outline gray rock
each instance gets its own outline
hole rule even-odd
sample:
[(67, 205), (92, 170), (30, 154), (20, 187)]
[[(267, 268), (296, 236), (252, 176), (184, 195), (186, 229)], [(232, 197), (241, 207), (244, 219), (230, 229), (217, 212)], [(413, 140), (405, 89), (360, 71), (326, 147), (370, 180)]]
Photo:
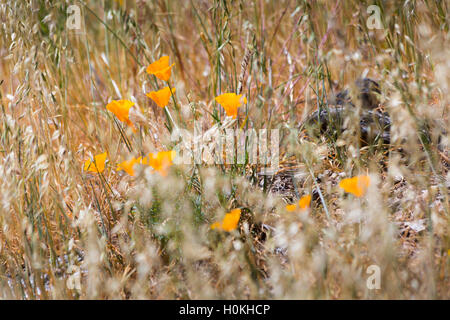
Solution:
[[(370, 144), (381, 140), (385, 144), (390, 144), (390, 132), (391, 120), (388, 113), (377, 110), (378, 104), (377, 94), (380, 94), (379, 86), (377, 82), (368, 78), (356, 80), (355, 84), (359, 91), (359, 98), (361, 102), (360, 119), (360, 125), (361, 139), (364, 144)], [(308, 135), (315, 135), (313, 136), (325, 135), (336, 139), (348, 128), (344, 125), (346, 117), (351, 116), (351, 113), (358, 111), (352, 101), (348, 90), (344, 90), (334, 96), (330, 97), (328, 107), (321, 110), (316, 110), (300, 124), (300, 131), (307, 130)]]

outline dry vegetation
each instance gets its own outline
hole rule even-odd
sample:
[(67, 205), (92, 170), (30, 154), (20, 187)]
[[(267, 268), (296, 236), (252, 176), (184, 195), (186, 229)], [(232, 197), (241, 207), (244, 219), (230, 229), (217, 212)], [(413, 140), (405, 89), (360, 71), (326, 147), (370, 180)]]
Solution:
[[(242, 1), (216, 0), (168, 1), (162, 0), (112, 1), (14, 1), (0, 0), (0, 173), (3, 178), (0, 187), (0, 299), (332, 299), (450, 299), (450, 271), (448, 137), (443, 129), (448, 127), (450, 73), (449, 17), (447, 1), (374, 1), (382, 10), (383, 30), (368, 30), (366, 26), (368, 1)], [(170, 83), (177, 90), (168, 108), (176, 126), (193, 132), (194, 120), (204, 131), (229, 127), (280, 129), (280, 170), (273, 176), (261, 176), (262, 167), (248, 164), (215, 165), (172, 165), (166, 177), (138, 165), (134, 177), (116, 169), (118, 163), (131, 157), (174, 148), (175, 142), (171, 137), (169, 116), (145, 94), (163, 87), (164, 83), (145, 72), (148, 65), (166, 54), (174, 64)], [(377, 79), (381, 88), (381, 105), (392, 117), (391, 147), (362, 146), (357, 135), (344, 135), (337, 140), (299, 138), (297, 127), (314, 109), (326, 107), (328, 94), (349, 86), (361, 75)], [(240, 92), (249, 100), (232, 123), (213, 98), (225, 92)], [(135, 132), (104, 107), (113, 99), (133, 99), (139, 111), (129, 117), (137, 127)], [(344, 177), (369, 174), (371, 182), (366, 194), (359, 198), (345, 192), (337, 186)], [(242, 210), (238, 228), (229, 232), (209, 227), (236, 207)], [(66, 7), (72, 4), (80, 6), (84, 25), (81, 32), (66, 29)], [(101, 174), (82, 170), (85, 160), (107, 151), (107, 167)], [(369, 290), (366, 285), (369, 265), (379, 265), (381, 272), (381, 289)], [(313, 198), (309, 209), (289, 212), (285, 206), (308, 194)], [(421, 137), (421, 126), (427, 121), (432, 137), (440, 136), (440, 146)]]

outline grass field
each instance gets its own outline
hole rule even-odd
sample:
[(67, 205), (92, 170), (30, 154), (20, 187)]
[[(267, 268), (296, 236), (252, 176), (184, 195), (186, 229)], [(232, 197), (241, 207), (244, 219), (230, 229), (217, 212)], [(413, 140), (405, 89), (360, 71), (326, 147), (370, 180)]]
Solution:
[[(449, 172), (448, 147), (450, 68), (448, 1), (377, 1), (163, 0), (109, 1), (47, 0), (15, 1), (0, 0), (0, 283), (0, 299), (450, 299)], [(344, 120), (351, 127), (361, 110), (354, 82), (363, 76), (376, 80), (380, 86), (380, 106), (391, 117), (390, 145), (361, 144), (359, 129), (336, 136), (305, 137), (298, 129), (303, 120), (315, 110), (331, 107), (328, 97), (347, 87), (355, 103), (355, 115)], [(248, 138), (224, 161), (208, 161), (206, 153), (194, 162), (189, 152), (197, 129), (210, 138), (228, 131), (265, 130), (278, 133), (279, 165), (275, 171), (251, 160)], [(211, 141), (203, 138), (199, 148), (211, 148)], [(371, 4), (380, 10), (367, 12)], [(215, 151), (220, 159), (225, 152)], [(244, 152), (239, 162), (237, 152)]]

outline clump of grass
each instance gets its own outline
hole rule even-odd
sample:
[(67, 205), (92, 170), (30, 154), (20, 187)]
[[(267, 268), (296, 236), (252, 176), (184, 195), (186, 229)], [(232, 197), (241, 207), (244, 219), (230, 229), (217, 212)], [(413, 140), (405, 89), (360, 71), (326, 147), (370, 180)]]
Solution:
[[(357, 299), (366, 298), (449, 299), (450, 255), (448, 188), (448, 86), (448, 4), (430, 1), (377, 3), (381, 10), (383, 30), (369, 30), (366, 24), (368, 3), (359, 1), (325, 2), (261, 1), (239, 2), (213, 0), (200, 2), (92, 1), (77, 2), (82, 12), (82, 30), (68, 30), (66, 1), (0, 2), (0, 106), (0, 174), (4, 177), (0, 189), (0, 298), (5, 299), (212, 299)], [(388, 151), (361, 145), (359, 135), (343, 135), (334, 140), (326, 136), (306, 141), (298, 137), (297, 126), (313, 109), (329, 108), (329, 95), (346, 86), (355, 97), (352, 82), (362, 75), (380, 80), (382, 106), (392, 118), (391, 143)], [(267, 175), (264, 168), (249, 162), (248, 140), (244, 140), (245, 161), (214, 164), (170, 164), (165, 151), (175, 149), (181, 133), (199, 128), (211, 136), (229, 129), (280, 129), (280, 170)], [(239, 107), (236, 119), (230, 119), (215, 98), (224, 93), (242, 94), (248, 102)], [(166, 55), (175, 63), (168, 81), (145, 71), (149, 64)], [(105, 107), (113, 100), (134, 104), (134, 113), (113, 114)], [(368, 266), (379, 266), (381, 281), (378, 290), (367, 287)], [(170, 100), (156, 104), (146, 95), (168, 87), (171, 93)], [(131, 159), (137, 163), (132, 174), (117, 169), (117, 165)], [(208, 139), (201, 146), (209, 149)]]

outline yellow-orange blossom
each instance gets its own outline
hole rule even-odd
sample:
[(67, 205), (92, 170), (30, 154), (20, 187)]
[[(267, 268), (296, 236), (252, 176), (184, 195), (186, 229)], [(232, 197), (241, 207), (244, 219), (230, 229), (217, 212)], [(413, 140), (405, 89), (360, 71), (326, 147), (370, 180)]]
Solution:
[(238, 223), (240, 219), (241, 213), (241, 209), (234, 209), (225, 215), (222, 221), (223, 222), (216, 222), (211, 225), (211, 229), (216, 229), (223, 230), (229, 232), (230, 232), (236, 229), (238, 225)]
[(122, 163), (118, 164), (117, 170), (122, 170), (129, 174), (129, 175), (134, 176), (134, 165), (139, 164), (146, 165), (150, 166), (162, 176), (167, 176), (169, 167), (173, 164), (173, 161), (175, 157), (176, 153), (173, 149), (172, 151), (162, 151), (155, 154), (150, 152), (147, 157), (143, 157), (133, 158), (129, 160), (121, 162)]
[(163, 56), (158, 60), (154, 62), (147, 67), (146, 72), (153, 75), (159, 79), (164, 81), (168, 81), (170, 79), (171, 73), (171, 68), (175, 65), (173, 64), (169, 66), (169, 57), (167, 56)]
[(84, 166), (84, 171), (94, 172), (97, 173), (101, 173), (103, 172), (105, 168), (105, 164), (107, 156), (107, 152), (104, 152), (104, 153), (96, 155), (93, 160), (89, 160), (85, 161)]
[(349, 193), (351, 193), (357, 197), (359, 197), (363, 196), (366, 192), (370, 184), (370, 177), (366, 175), (360, 175), (351, 178), (347, 178), (340, 181), (339, 186), (341, 188), (345, 191)]
[[(303, 210), (307, 209), (310, 205), (311, 199), (311, 195), (306, 195), (302, 197), (301, 198), (298, 203), (298, 207), (302, 210)], [(286, 205), (286, 209), (288, 212), (292, 212), (296, 210), (297, 209), (297, 205), (295, 204), (288, 204), (290, 205)]]
[(215, 98), (216, 102), (220, 104), (224, 109), (227, 115), (232, 117), (235, 118), (237, 117), (238, 109), (242, 104), (243, 103), (247, 103), (247, 100), (244, 96), (242, 99), (242, 94), (238, 95), (234, 93), (225, 93), (220, 95)]
[(152, 91), (152, 92), (145, 94), (150, 98), (160, 107), (163, 108), (168, 105), (171, 95), (175, 92), (175, 88), (171, 89), (168, 87), (166, 87), (162, 89), (157, 91)]
[(129, 119), (129, 114), (130, 108), (134, 106), (134, 102), (127, 100), (112, 100), (111, 102), (107, 104), (106, 108), (110, 111), (115, 114), (115, 115), (120, 121), (124, 122), (128, 125), (134, 129), (134, 125), (133, 124)]

